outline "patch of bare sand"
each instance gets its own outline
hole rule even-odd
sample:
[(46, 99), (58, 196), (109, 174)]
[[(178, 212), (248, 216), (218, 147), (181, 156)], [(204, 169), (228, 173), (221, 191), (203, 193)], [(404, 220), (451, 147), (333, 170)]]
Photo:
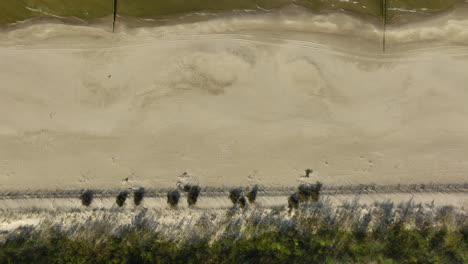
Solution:
[[(414, 52), (379, 53), (381, 31), (375, 26), (345, 15), (328, 14), (297, 18), (297, 16), (228, 18), (190, 24), (174, 25), (157, 28), (120, 29), (114, 34), (98, 28), (49, 24), (36, 25), (0, 34), (0, 181), (4, 189), (49, 188), (78, 188), (132, 186), (174, 186), (181, 172), (188, 171), (197, 176), (202, 186), (262, 184), (267, 185), (295, 185), (305, 168), (315, 168), (313, 178), (328, 184), (458, 183), (467, 181), (468, 115), (468, 74), (467, 27), (448, 26), (443, 30), (426, 30), (431, 24), (419, 24), (407, 32), (407, 42), (416, 43), (414, 31), (422, 30), (443, 44), (442, 48), (427, 47)], [(404, 31), (390, 31), (387, 40), (405, 43)], [(461, 25), (467, 21), (444, 20), (439, 23)], [(427, 34), (421, 32), (421, 40), (427, 41)]]

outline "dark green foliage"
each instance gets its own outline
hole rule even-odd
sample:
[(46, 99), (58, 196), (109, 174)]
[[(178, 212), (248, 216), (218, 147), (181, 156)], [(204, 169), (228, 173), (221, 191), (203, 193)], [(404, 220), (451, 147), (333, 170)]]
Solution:
[(322, 188), (322, 186), (323, 186), (321, 182), (317, 181), (314, 187), (311, 198), (313, 202), (314, 201), (318, 201), (319, 200), (320, 192)]
[(88, 206), (92, 203), (93, 197), (93, 192), (91, 190), (87, 190), (81, 194), (80, 199), (82, 203), (82, 205), (87, 206)]
[(318, 194), (319, 194), (323, 186), (323, 184), (321, 182), (317, 181), (315, 185), (315, 189)]
[(322, 188), (322, 184), (319, 182), (315, 183), (317, 184), (303, 184), (299, 185), (298, 189), (298, 193), (299, 201), (302, 202), (306, 202), (311, 200), (314, 201), (318, 201), (321, 188)]
[[(201, 189), (199, 186), (195, 185), (191, 186), (190, 185), (187, 191), (188, 193), (187, 197), (187, 201), (189, 206), (195, 205), (198, 199)], [(185, 190), (185, 187), (184, 188)]]
[(85, 238), (81, 236), (73, 237), (57, 228), (41, 231), (25, 228), (7, 237), (6, 241), (0, 245), (0, 264), (7, 263), (174, 263), (383, 263), (467, 263), (468, 247), (464, 235), (463, 226), (454, 229), (440, 228), (422, 229), (418, 227), (408, 228), (401, 221), (388, 225), (388, 231), (381, 236), (369, 231), (356, 237), (354, 229), (348, 230), (332, 227), (326, 223), (319, 223), (314, 221), (297, 229), (297, 223), (286, 227), (279, 226), (273, 223), (269, 226), (259, 227), (261, 231), (250, 236), (235, 235), (227, 233), (211, 243), (209, 237), (182, 241), (177, 243), (155, 232), (149, 227), (128, 227), (117, 235), (111, 233)]
[(468, 223), (464, 225), (463, 225), (460, 232), (461, 232), (461, 233), (463, 237), (464, 243), (468, 243)]
[(313, 170), (309, 168), (305, 170), (306, 176), (306, 177), (310, 177), (310, 175), (313, 171)]
[(136, 206), (140, 205), (144, 197), (145, 191), (146, 190), (142, 187), (140, 187), (140, 188), (134, 191), (133, 196), (134, 203)]
[(244, 208), (247, 204), (247, 201), (244, 195), (243, 196), (243, 192), (242, 188), (234, 188), (230, 190), (229, 194), (229, 198), (234, 205), (238, 205), (240, 208)]
[(251, 204), (255, 202), (257, 195), (258, 191), (258, 187), (256, 184), (247, 194), (247, 196), (246, 194), (248, 200)]
[(289, 198), (288, 196), (288, 207), (290, 210), (295, 209), (297, 209), (299, 205), (299, 197), (297, 193), (292, 194)]
[(197, 185), (194, 185), (186, 184), (184, 185), (178, 185), (178, 188), (184, 192), (188, 193), (187, 194), (187, 202), (189, 206), (192, 206), (196, 204), (200, 193), (201, 192), (201, 188)]
[(242, 195), (238, 200), (238, 201), (237, 205), (238, 204), (240, 208), (244, 208), (245, 207), (247, 202), (246, 198)]
[(123, 191), (119, 193), (116, 198), (116, 204), (120, 207), (122, 207), (124, 204), (129, 194), (127, 191)]
[(168, 192), (167, 197), (167, 202), (171, 207), (175, 207), (177, 206), (180, 199), (180, 192), (177, 190), (172, 190)]
[(229, 194), (229, 198), (234, 205), (236, 205), (241, 197), (242, 195), (242, 189), (240, 188), (234, 188), (230, 190)]
[(300, 202), (304, 202), (309, 201), (312, 195), (313, 190), (313, 186), (306, 184), (300, 184), (298, 188), (298, 194), (299, 200)]

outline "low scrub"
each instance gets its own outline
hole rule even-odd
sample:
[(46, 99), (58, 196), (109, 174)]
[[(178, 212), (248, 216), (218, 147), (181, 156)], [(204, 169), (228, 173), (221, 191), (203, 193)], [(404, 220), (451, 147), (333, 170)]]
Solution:
[(230, 190), (229, 194), (229, 198), (234, 205), (236, 205), (241, 197), (243, 192), (241, 188), (234, 188)]
[[(322, 216), (315, 211), (310, 212), (298, 210), (298, 214), (291, 217), (282, 224), (277, 215), (269, 219), (252, 217), (243, 219), (244, 230), (240, 231), (239, 218), (232, 218), (232, 222), (226, 222), (230, 228), (216, 230), (216, 239), (203, 232), (195, 232), (181, 236), (183, 240), (175, 242), (172, 237), (156, 232), (153, 225), (123, 226), (119, 232), (98, 232), (88, 226), (78, 236), (56, 227), (45, 229), (22, 228), (7, 236), (0, 244), (0, 264), (7, 263), (158, 263), (319, 263), (439, 263), (462, 264), (468, 261), (468, 244), (467, 223), (432, 216), (424, 217), (420, 223), (412, 218), (407, 219), (391, 217), (392, 221), (374, 219), (376, 225), (384, 224), (385, 228), (363, 228), (361, 224), (367, 221), (357, 217), (354, 225), (347, 226), (346, 221), (353, 217), (351, 207), (345, 215), (340, 215), (335, 218), (326, 215)], [(387, 209), (382, 207), (375, 210), (383, 212)], [(407, 221), (414, 222), (410, 226)]]
[(82, 205), (87, 206), (87, 207), (90, 206), (93, 200), (94, 193), (90, 190), (86, 190), (81, 194), (80, 198)]
[(238, 201), (237, 205), (241, 208), (243, 208), (247, 205), (247, 201), (245, 197), (246, 196), (241, 196)]
[(248, 195), (246, 195), (249, 202), (251, 204), (255, 203), (257, 197), (258, 189), (259, 189), (257, 185), (256, 185), (246, 194)]
[(140, 205), (144, 197), (145, 191), (146, 190), (142, 187), (139, 188), (133, 192), (133, 200), (135, 205), (138, 206)]
[(317, 201), (319, 200), (320, 190), (321, 192), (322, 185), (320, 182), (316, 182), (316, 184), (303, 184), (299, 185), (298, 190), (298, 197), (300, 202)]
[(177, 190), (172, 190), (168, 192), (167, 197), (167, 203), (172, 207), (177, 207), (178, 203), (179, 203), (180, 197), (181, 196), (179, 191)]
[(298, 193), (295, 193), (288, 197), (288, 207), (290, 211), (293, 209), (297, 209), (299, 206), (299, 198)]
[(187, 201), (189, 206), (192, 206), (196, 204), (200, 193), (201, 192), (201, 188), (197, 185), (190, 185), (187, 189)]
[(123, 191), (119, 193), (116, 198), (116, 204), (120, 207), (122, 207), (124, 204), (129, 194), (127, 191)]

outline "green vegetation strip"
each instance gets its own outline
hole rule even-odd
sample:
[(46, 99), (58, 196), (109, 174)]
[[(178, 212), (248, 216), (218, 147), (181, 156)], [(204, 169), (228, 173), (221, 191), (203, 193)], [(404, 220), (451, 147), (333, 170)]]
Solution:
[[(151, 225), (139, 224), (121, 226), (117, 232), (106, 232), (106, 227), (113, 223), (89, 223), (84, 227), (78, 227), (75, 234), (58, 226), (51, 226), (45, 229), (22, 228), (7, 236), (0, 244), (0, 263), (164, 263), (387, 263), (446, 263), (457, 264), (468, 263), (468, 226), (465, 218), (448, 209), (439, 210), (433, 215), (420, 216), (414, 215), (397, 218), (386, 215), (389, 211), (381, 207), (375, 215), (384, 215), (376, 220), (366, 217), (351, 223), (346, 220), (353, 217), (352, 210), (335, 218), (317, 211), (298, 211), (288, 220), (281, 221), (273, 215), (268, 218), (248, 218), (241, 226), (236, 218), (230, 221), (228, 216), (225, 230), (214, 239), (211, 234), (218, 233), (219, 228), (204, 220), (197, 228), (204, 232), (193, 232), (189, 234), (180, 234), (184, 239), (178, 240), (153, 231)], [(173, 233), (181, 232), (175, 227)], [(373, 220), (373, 228), (368, 227)]]

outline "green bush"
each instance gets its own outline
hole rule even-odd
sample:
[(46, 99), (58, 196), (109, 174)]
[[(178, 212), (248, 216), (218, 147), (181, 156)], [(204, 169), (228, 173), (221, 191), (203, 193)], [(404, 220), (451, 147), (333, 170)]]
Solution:
[(311, 200), (314, 201), (318, 201), (322, 185), (320, 182), (316, 182), (316, 184), (303, 184), (299, 185), (298, 189), (298, 193), (299, 201), (302, 202), (306, 202)]
[(255, 185), (247, 194), (247, 196), (246, 194), (248, 200), (251, 204), (255, 202), (257, 196), (258, 190), (259, 189), (257, 185)]
[(234, 188), (230, 190), (229, 194), (229, 198), (234, 205), (236, 205), (241, 197), (243, 192), (241, 188)]
[(244, 208), (247, 204), (247, 200), (246, 200), (245, 196), (242, 195), (238, 200), (237, 204), (240, 208)]
[(120, 207), (122, 207), (124, 204), (129, 194), (127, 191), (122, 191), (117, 195), (116, 200), (116, 204)]
[(189, 186), (188, 190), (186, 191), (188, 192), (187, 199), (188, 205), (191, 206), (195, 205), (198, 199), (199, 195), (201, 191), (201, 189), (199, 186), (195, 185), (193, 186)]
[(89, 190), (85, 190), (80, 196), (80, 199), (82, 203), (82, 205), (87, 206), (88, 206), (92, 203), (94, 194), (93, 191)]
[(134, 203), (136, 206), (140, 205), (144, 197), (145, 191), (146, 190), (142, 187), (141, 187), (134, 191), (133, 196)]
[(172, 207), (177, 207), (178, 204), (180, 199), (180, 192), (177, 190), (172, 190), (168, 192), (167, 197), (167, 203)]
[(300, 199), (299, 198), (298, 193), (296, 193), (292, 194), (292, 195), (288, 197), (288, 207), (290, 210), (295, 209), (297, 209), (298, 208)]

